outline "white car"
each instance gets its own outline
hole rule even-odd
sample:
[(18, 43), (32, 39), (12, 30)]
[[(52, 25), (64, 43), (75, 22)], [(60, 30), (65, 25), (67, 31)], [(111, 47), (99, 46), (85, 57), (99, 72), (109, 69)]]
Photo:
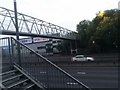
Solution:
[(94, 58), (92, 57), (86, 57), (83, 55), (77, 55), (71, 59), (73, 60), (71, 61), (94, 61)]

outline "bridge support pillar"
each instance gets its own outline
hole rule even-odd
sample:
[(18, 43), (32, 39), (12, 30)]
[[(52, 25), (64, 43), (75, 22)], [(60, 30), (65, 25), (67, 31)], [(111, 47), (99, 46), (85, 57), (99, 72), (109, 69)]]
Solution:
[(71, 55), (73, 54), (77, 54), (78, 50), (77, 49), (77, 40), (71, 40), (70, 43)]

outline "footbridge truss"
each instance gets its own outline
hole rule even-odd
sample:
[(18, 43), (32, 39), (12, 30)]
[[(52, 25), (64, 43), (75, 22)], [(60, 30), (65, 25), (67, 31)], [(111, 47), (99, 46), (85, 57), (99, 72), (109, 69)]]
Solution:
[[(59, 26), (45, 21), (35, 18), (31, 16), (26, 15), (21, 13), (17, 13), (18, 18), (18, 22), (19, 34), (21, 36), (25, 36), (40, 37), (54, 38), (61, 39), (74, 39), (72, 40), (76, 39), (75, 37), (76, 32), (74, 32), (65, 28)], [(16, 35), (15, 22), (15, 18), (14, 11), (1, 7), (0, 8), (0, 32), (4, 35)]]

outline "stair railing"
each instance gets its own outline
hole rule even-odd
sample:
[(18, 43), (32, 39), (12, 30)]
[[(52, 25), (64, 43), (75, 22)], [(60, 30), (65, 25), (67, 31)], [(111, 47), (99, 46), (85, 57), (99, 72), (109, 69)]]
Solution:
[(38, 53), (21, 43), (17, 40), (11, 37), (11, 45), (10, 43), (11, 54), (13, 62), (17, 63), (19, 66), (19, 62), (17, 58), (18, 56), (17, 49), (17, 45), (19, 42), (20, 48), (21, 63), (20, 67), (25, 71), (34, 79), (40, 84), (42, 83), (44, 85), (48, 88), (64, 88), (64, 89), (66, 88), (79, 89), (79, 88), (83, 90), (91, 90), (90, 88), (78, 80), (62, 69), (44, 57)]

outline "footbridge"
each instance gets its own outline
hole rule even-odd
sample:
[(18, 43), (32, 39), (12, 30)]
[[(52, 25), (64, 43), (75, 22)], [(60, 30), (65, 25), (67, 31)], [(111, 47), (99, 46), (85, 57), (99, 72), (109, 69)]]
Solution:
[[(0, 84), (0, 88), (3, 90), (14, 90), (18, 88), (18, 89), (23, 90), (53, 90), (57, 89), (62, 90), (60, 89), (69, 90), (92, 90), (88, 86), (81, 82), (77, 79), (64, 70), (60, 67), (55, 64), (51, 61), (27, 46), (12, 37), (10, 38), (0, 38), (0, 71), (1, 69), (0, 75), (1, 79)], [(53, 38), (60, 39), (75, 40), (76, 33), (67, 29), (50, 23), (24, 14), (18, 13), (17, 12), (18, 19), (17, 17), (18, 21), (19, 35), (21, 36), (40, 37)], [(1, 7), (0, 8), (0, 32), (4, 35), (16, 35), (15, 20), (14, 11)]]
[[(70, 30), (54, 24), (38, 19), (31, 16), (26, 15), (21, 13), (17, 13), (18, 18), (18, 22), (19, 34), (21, 36), (25, 36), (40, 37), (52, 38), (61, 39), (70, 39), (70, 40), (72, 39), (73, 40), (77, 38), (75, 36), (76, 32)], [(0, 7), (0, 32), (4, 35), (16, 35), (15, 22), (15, 18), (14, 11), (13, 11), (9, 9), (3, 8), (5, 7)]]

